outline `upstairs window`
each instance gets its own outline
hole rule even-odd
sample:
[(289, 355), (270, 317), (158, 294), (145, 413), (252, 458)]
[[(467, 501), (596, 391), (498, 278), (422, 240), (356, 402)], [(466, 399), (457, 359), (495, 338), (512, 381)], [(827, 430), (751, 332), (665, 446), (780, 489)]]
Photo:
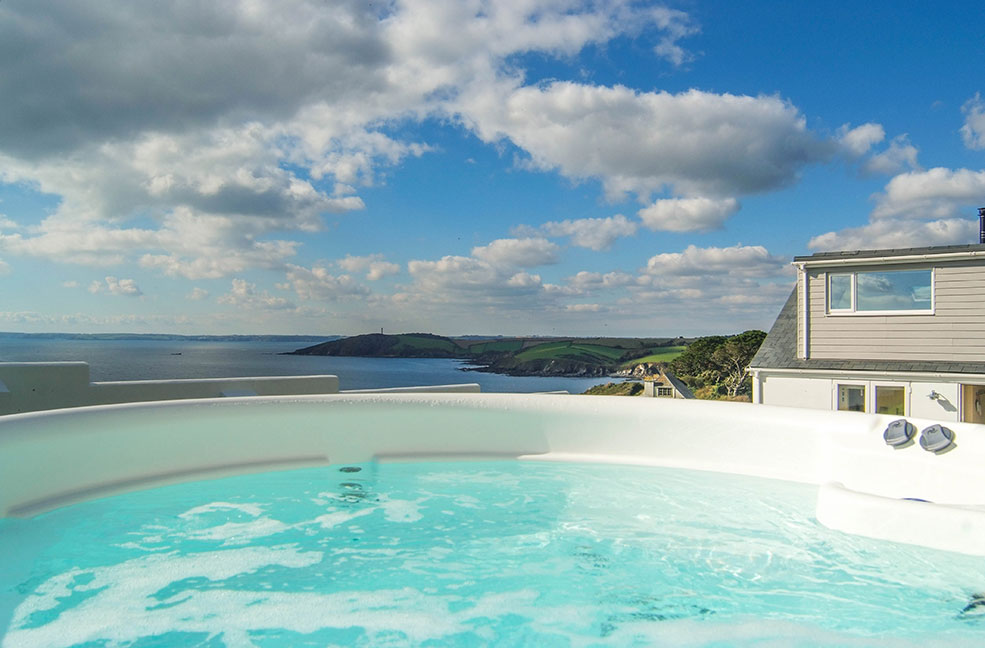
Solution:
[(933, 313), (933, 270), (928, 269), (920, 270), (899, 270), (832, 273), (828, 273), (828, 311), (835, 314), (926, 313)]

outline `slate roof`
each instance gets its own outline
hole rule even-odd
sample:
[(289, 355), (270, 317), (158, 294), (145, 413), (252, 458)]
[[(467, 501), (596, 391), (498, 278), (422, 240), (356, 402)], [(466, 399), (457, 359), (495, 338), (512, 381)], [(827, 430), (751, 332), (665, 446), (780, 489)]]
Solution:
[(936, 246), (888, 249), (821, 252), (806, 256), (794, 256), (794, 262), (815, 262), (827, 260), (881, 258), (886, 257), (920, 255), (951, 254), (966, 252), (985, 252), (985, 244), (968, 244), (964, 245)]
[[(813, 370), (858, 371), (908, 372), (985, 374), (985, 362), (923, 361), (903, 361), (860, 359), (798, 359), (797, 354), (797, 290), (795, 286), (759, 350), (750, 363), (750, 369), (796, 369)], [(947, 246), (955, 248), (975, 247), (985, 250), (985, 246)], [(941, 247), (927, 249), (941, 250)]]
[(663, 370), (664, 375), (671, 384), (681, 395), (684, 399), (694, 399), (695, 397), (692, 391), (678, 378), (670, 370)]

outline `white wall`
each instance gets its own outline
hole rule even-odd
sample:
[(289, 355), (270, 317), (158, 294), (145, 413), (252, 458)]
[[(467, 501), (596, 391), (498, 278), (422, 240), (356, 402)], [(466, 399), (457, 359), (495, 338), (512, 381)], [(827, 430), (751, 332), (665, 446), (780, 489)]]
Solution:
[(116, 403), (223, 397), (238, 395), (281, 395), (338, 393), (339, 379), (331, 375), (255, 377), (207, 379), (95, 382), (89, 382), (89, 365), (84, 362), (48, 362), (44, 363), (0, 363), (0, 381), (7, 391), (0, 391), (0, 415), (64, 408)]
[(827, 378), (794, 377), (786, 375), (769, 375), (761, 373), (761, 391), (763, 404), (826, 410), (831, 410), (831, 380)]
[[(332, 375), (255, 377), (134, 381), (89, 382), (89, 365), (84, 362), (49, 362), (45, 363), (0, 363), (0, 415), (65, 408), (120, 403), (242, 396), (306, 395), (339, 393), (339, 378)], [(350, 390), (350, 393), (478, 393), (481, 387), (475, 383), (466, 384), (392, 388), (375, 390)]]
[[(846, 374), (837, 378), (807, 374), (784, 373), (771, 375), (767, 370), (759, 370), (758, 399), (762, 404), (789, 407), (799, 407), (820, 410), (837, 410), (836, 394), (838, 384), (858, 384), (866, 387), (867, 411), (874, 412), (875, 386), (880, 385), (892, 385), (905, 387), (907, 397), (906, 416), (930, 419), (940, 423), (960, 421), (961, 416), (960, 383), (944, 379), (934, 380), (910, 380), (894, 376), (879, 377), (868, 374)], [(971, 383), (981, 382), (978, 378), (969, 376), (966, 380)], [(929, 398), (932, 392), (937, 394), (936, 399)]]

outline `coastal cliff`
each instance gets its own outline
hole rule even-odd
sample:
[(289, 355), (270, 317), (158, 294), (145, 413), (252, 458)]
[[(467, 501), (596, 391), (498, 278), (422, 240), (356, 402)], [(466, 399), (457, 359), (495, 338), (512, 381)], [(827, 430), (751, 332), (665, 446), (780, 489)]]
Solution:
[(466, 361), (474, 365), (466, 370), (521, 376), (599, 377), (624, 374), (635, 375), (635, 366), (648, 361), (664, 361), (680, 353), (686, 341), (680, 338), (453, 338), (424, 333), (390, 335), (374, 333), (333, 340), (295, 350), (292, 355), (307, 355), (383, 357), (450, 358)]

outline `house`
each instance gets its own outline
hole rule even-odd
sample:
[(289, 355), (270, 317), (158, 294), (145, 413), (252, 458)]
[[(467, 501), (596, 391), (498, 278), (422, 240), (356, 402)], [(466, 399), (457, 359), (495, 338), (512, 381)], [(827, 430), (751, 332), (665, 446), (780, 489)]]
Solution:
[(656, 373), (650, 376), (645, 377), (643, 381), (644, 391), (643, 396), (682, 399), (691, 399), (696, 398), (688, 387), (670, 371), (659, 365), (655, 368)]
[(819, 253), (793, 259), (798, 272), (797, 284), (749, 368), (753, 384), (753, 402), (819, 409), (856, 411), (985, 424), (985, 213), (981, 209), (982, 237), (979, 244), (898, 249)]

